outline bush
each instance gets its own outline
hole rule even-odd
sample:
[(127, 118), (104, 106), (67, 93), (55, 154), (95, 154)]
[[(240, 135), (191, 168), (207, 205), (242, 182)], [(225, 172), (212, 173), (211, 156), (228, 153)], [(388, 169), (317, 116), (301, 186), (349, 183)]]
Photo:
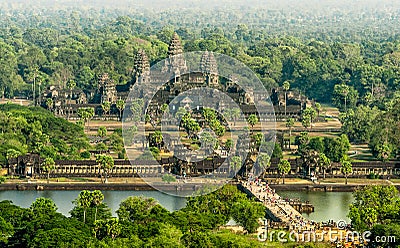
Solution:
[(0, 176), (0, 184), (5, 182), (6, 180), (7, 179), (3, 176)]
[(176, 180), (176, 179), (173, 175), (167, 174), (166, 174), (162, 176), (162, 181), (165, 182), (169, 183), (171, 182), (175, 182)]
[(369, 179), (379, 179), (380, 177), (381, 176), (372, 172), (366, 177)]
[(80, 157), (84, 159), (90, 159), (91, 155), (89, 151), (83, 151), (82, 153), (81, 151)]

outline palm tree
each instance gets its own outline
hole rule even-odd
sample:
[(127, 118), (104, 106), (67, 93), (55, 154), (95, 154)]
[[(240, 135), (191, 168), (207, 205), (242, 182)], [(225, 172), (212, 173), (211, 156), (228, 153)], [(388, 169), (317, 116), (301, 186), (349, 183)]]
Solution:
[(264, 173), (267, 168), (270, 167), (271, 163), (270, 160), (270, 156), (266, 154), (261, 154), (257, 157), (257, 161), (256, 162), (262, 172)]
[[(103, 180), (102, 183), (107, 183), (108, 180), (107, 179), (110, 168), (111, 170), (114, 166), (114, 160), (111, 156), (107, 155), (99, 154), (101, 155), (97, 155), (96, 160), (100, 168), (100, 174), (102, 179), (104, 173), (104, 182)], [(102, 171), (103, 173), (101, 173)]]
[(258, 117), (254, 114), (250, 114), (252, 115), (249, 115), (248, 119), (248, 123), (252, 126), (252, 130), (254, 128), (254, 124), (255, 126), (259, 121)]
[(291, 148), (291, 135), (292, 129), (294, 125), (294, 119), (292, 118), (288, 118), (286, 121), (286, 126), (289, 130), (289, 148)]
[(283, 180), (283, 184), (285, 184), (285, 175), (290, 172), (291, 168), (290, 162), (287, 160), (284, 159), (280, 160), (280, 161), (278, 165), (278, 170), (281, 175), (282, 173)]
[(83, 208), (83, 221), (85, 224), (86, 218), (86, 214), (87, 208), (89, 208), (92, 202), (92, 196), (91, 192), (87, 190), (82, 190), (84, 191), (81, 191), (78, 197), (75, 201), (75, 203), (79, 206)]
[(283, 88), (285, 92), (285, 115), (286, 117), (287, 109), (287, 92), (290, 88), (290, 83), (289, 81), (285, 81), (283, 84)]
[(234, 108), (233, 110), (232, 108), (232, 112), (231, 115), (233, 119), (234, 123), (234, 126), (236, 126), (236, 122), (237, 120), (240, 116), (241, 112), (240, 108)]
[(120, 117), (120, 121), (122, 121), (122, 111), (124, 110), (125, 106), (125, 101), (121, 99), (119, 99), (118, 101), (117, 99), (116, 106), (119, 111)]
[(94, 221), (96, 221), (97, 217), (98, 207), (102, 202), (104, 200), (104, 196), (102, 192), (99, 190), (95, 190), (91, 193), (92, 199), (92, 203), (95, 207), (95, 216)]
[(161, 131), (157, 130), (152, 134), (152, 138), (153, 140), (156, 144), (159, 149), (160, 149), (162, 141), (163, 141), (163, 137)]
[(75, 81), (73, 80), (69, 80), (67, 83), (67, 87), (70, 91), (69, 100), (69, 107), (67, 119), (69, 119), (70, 115), (71, 105), (72, 96), (72, 92), (76, 85)]
[(53, 159), (54, 158), (48, 157), (47, 157), (42, 164), (42, 168), (47, 174), (47, 183), (49, 183), (49, 176), (50, 172), (54, 170), (55, 168), (55, 163)]
[(107, 101), (106, 101), (104, 102), (103, 102), (101, 106), (103, 110), (105, 115), (105, 120), (106, 118), (107, 112), (108, 114), (111, 108), (111, 103)]

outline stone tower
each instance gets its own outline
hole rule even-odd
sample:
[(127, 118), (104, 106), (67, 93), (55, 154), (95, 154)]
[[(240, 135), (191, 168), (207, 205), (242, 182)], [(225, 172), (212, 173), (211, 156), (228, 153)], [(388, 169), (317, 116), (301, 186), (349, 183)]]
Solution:
[(136, 84), (146, 83), (150, 82), (150, 65), (149, 60), (144, 50), (140, 49), (139, 49), (135, 56), (134, 61), (133, 74), (134, 72), (133, 78), (133, 82)]
[(181, 42), (179, 37), (177, 33), (175, 32), (172, 38), (168, 48), (168, 57), (162, 70), (162, 71), (167, 73), (171, 73), (175, 75), (179, 75), (183, 74), (187, 71), (187, 67), (186, 62), (183, 56), (183, 50)]
[(209, 86), (218, 86), (219, 84), (218, 72), (217, 63), (213, 53), (211, 52), (205, 51), (203, 55), (202, 56), (200, 63), (200, 68), (203, 73), (205, 77), (206, 84)]
[(98, 83), (99, 81), (99, 87), (101, 95), (101, 103), (107, 102), (114, 103), (116, 102), (117, 98), (117, 94), (116, 87), (113, 80), (109, 78), (109, 74), (107, 73), (103, 73), (103, 74), (99, 76)]

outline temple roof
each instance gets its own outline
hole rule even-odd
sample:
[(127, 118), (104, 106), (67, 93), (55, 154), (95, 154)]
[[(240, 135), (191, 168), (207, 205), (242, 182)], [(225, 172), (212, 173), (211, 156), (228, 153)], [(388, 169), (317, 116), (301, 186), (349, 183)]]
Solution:
[(168, 48), (168, 56), (171, 56), (181, 54), (183, 53), (182, 45), (180, 39), (180, 38), (176, 32), (174, 32), (174, 33)]
[(134, 62), (134, 72), (137, 76), (141, 76), (144, 72), (149, 72), (150, 70), (150, 65), (148, 57), (144, 50), (140, 49), (139, 49), (135, 55)]

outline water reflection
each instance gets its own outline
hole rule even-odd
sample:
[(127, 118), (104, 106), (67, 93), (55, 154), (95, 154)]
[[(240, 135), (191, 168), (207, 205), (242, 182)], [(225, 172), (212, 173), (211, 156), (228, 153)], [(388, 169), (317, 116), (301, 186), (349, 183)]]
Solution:
[(277, 192), (284, 198), (297, 198), (303, 201), (308, 201), (314, 205), (314, 212), (309, 214), (302, 214), (309, 219), (317, 221), (322, 221), (333, 220), (335, 221), (344, 220), (347, 222), (351, 221), (347, 216), (349, 209), (349, 205), (352, 203), (354, 199), (351, 192), (317, 192), (287, 191)]
[[(42, 197), (51, 198), (56, 203), (59, 212), (67, 216), (70, 216), (69, 212), (73, 207), (72, 201), (79, 195), (80, 191), (0, 191), (0, 201), (5, 200), (11, 200), (16, 205), (26, 208), (28, 208), (35, 199)], [(142, 196), (155, 198), (160, 204), (170, 211), (178, 210), (184, 207), (187, 199), (170, 195), (169, 195), (156, 191), (102, 191), (105, 197), (104, 201), (111, 209), (114, 216), (116, 215), (115, 212), (119, 207), (120, 202), (131, 196)]]

